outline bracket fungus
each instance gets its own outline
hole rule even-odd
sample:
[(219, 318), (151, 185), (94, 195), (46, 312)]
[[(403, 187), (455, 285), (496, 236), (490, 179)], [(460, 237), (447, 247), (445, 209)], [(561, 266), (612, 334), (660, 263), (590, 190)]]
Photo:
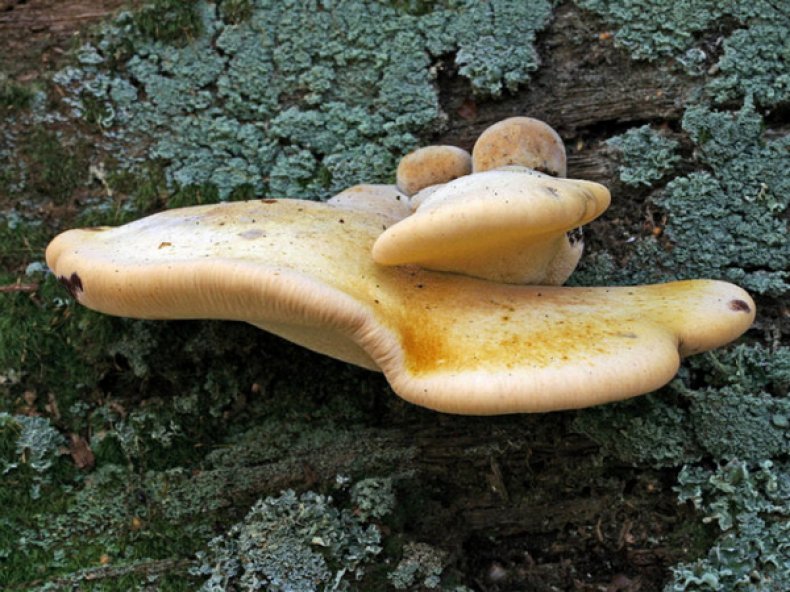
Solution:
[[(413, 214), (385, 231), (374, 244), (372, 256), (381, 265), (415, 264), (433, 270), (454, 272), (504, 283), (558, 285), (565, 282), (577, 265), (583, 250), (581, 227), (608, 209), (611, 196), (605, 187), (593, 182), (558, 178), (566, 175), (566, 157), (564, 145), (556, 131), (542, 121), (527, 117), (512, 117), (490, 126), (479, 137), (468, 160), (464, 151), (445, 146), (431, 146), (416, 150), (403, 158), (398, 168), (398, 184), (412, 199)], [(474, 174), (463, 174), (470, 167)], [(425, 170), (436, 170), (432, 176)]]
[[(245, 321), (316, 351), (370, 369), (382, 371), (397, 394), (410, 402), (440, 411), (465, 414), (498, 414), (578, 408), (623, 399), (656, 389), (673, 378), (681, 357), (717, 347), (739, 336), (751, 325), (756, 309), (748, 294), (734, 285), (709, 279), (636, 287), (565, 287), (510, 284), (411, 265), (378, 265), (371, 253), (383, 230), (418, 215), (403, 207), (404, 195), (394, 186), (364, 185), (347, 190), (325, 204), (281, 198), (198, 206), (162, 212), (119, 227), (69, 230), (56, 237), (47, 249), (47, 263), (81, 304), (109, 314), (149, 319), (186, 319), (207, 318)], [(594, 183), (567, 189), (582, 196), (574, 206), (554, 205), (546, 208), (571, 211), (581, 221), (608, 199)], [(506, 170), (468, 176), (539, 187), (574, 182)], [(452, 191), (457, 180), (442, 186), (441, 191)]]
[(400, 265), (415, 264), (428, 269), (454, 272), (504, 283), (558, 285), (564, 283), (581, 256), (582, 242), (575, 240), (571, 231), (599, 216), (610, 204), (610, 194), (606, 188), (594, 182), (556, 178), (522, 167), (505, 167), (461, 177), (437, 188), (424, 198), (415, 212), (387, 229), (375, 242), (372, 252), (373, 260), (382, 265)]

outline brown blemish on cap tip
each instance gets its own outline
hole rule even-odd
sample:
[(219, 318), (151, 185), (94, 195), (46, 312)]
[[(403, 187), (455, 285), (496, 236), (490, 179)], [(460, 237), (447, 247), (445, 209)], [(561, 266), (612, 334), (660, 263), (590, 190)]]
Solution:
[(748, 313), (751, 312), (751, 308), (745, 301), (738, 299), (734, 299), (729, 302), (729, 308), (734, 311), (740, 312), (744, 312)]
[(84, 292), (82, 281), (78, 274), (75, 271), (70, 277), (62, 276), (58, 277), (59, 282), (62, 284), (73, 298), (77, 299), (77, 292)]
[(260, 201), (265, 204), (273, 204), (277, 203), (277, 200), (275, 199), (264, 199)]

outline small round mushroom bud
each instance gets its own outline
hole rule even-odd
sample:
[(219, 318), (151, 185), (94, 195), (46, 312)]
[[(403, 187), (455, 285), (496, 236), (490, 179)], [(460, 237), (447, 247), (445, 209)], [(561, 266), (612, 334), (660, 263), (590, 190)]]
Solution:
[(411, 196), (423, 189), (430, 186), (449, 182), (457, 178), (471, 173), (471, 157), (468, 152), (458, 147), (442, 145), (424, 147), (411, 152), (401, 159), (396, 172), (396, 185), (406, 195)]
[(499, 122), (486, 129), (479, 137), (473, 149), (472, 156), (473, 171), (476, 173), (512, 165), (524, 166), (553, 176), (566, 177), (566, 157), (564, 144), (555, 130), (542, 121), (528, 117), (512, 117)]

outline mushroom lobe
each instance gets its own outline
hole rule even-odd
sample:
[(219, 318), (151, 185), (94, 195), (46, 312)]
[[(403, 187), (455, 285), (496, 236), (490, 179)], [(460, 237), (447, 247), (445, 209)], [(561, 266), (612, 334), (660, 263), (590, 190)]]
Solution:
[(441, 186), (427, 194), (413, 214), (387, 229), (375, 242), (372, 252), (373, 260), (384, 266), (415, 264), (428, 269), (453, 272), (499, 282), (519, 284), (562, 284), (574, 269), (581, 254), (583, 243), (570, 241), (568, 232), (598, 217), (610, 204), (610, 194), (604, 186), (592, 182), (551, 177), (526, 168), (513, 166), (466, 176)]

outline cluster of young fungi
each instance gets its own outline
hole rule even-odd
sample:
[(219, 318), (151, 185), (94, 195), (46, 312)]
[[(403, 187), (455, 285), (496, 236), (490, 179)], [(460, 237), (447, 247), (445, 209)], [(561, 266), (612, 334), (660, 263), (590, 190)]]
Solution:
[(108, 314), (148, 319), (221, 319), (245, 321), (316, 351), (385, 374), (395, 393), (413, 403), (443, 412), (484, 415), (580, 408), (622, 399), (655, 390), (674, 377), (681, 357), (721, 346), (742, 334), (752, 323), (756, 309), (749, 295), (737, 286), (712, 279), (629, 287), (562, 287), (582, 255), (579, 227), (599, 216), (610, 205), (609, 191), (595, 182), (567, 179), (564, 144), (554, 130), (536, 119), (516, 117), (494, 124), (479, 137), (471, 154), (451, 146), (430, 146), (413, 151), (399, 162), (396, 185), (357, 185), (323, 203), (291, 199), (265, 199), (168, 210), (119, 227), (69, 230), (55, 238), (47, 249), (47, 264), (81, 304)]

